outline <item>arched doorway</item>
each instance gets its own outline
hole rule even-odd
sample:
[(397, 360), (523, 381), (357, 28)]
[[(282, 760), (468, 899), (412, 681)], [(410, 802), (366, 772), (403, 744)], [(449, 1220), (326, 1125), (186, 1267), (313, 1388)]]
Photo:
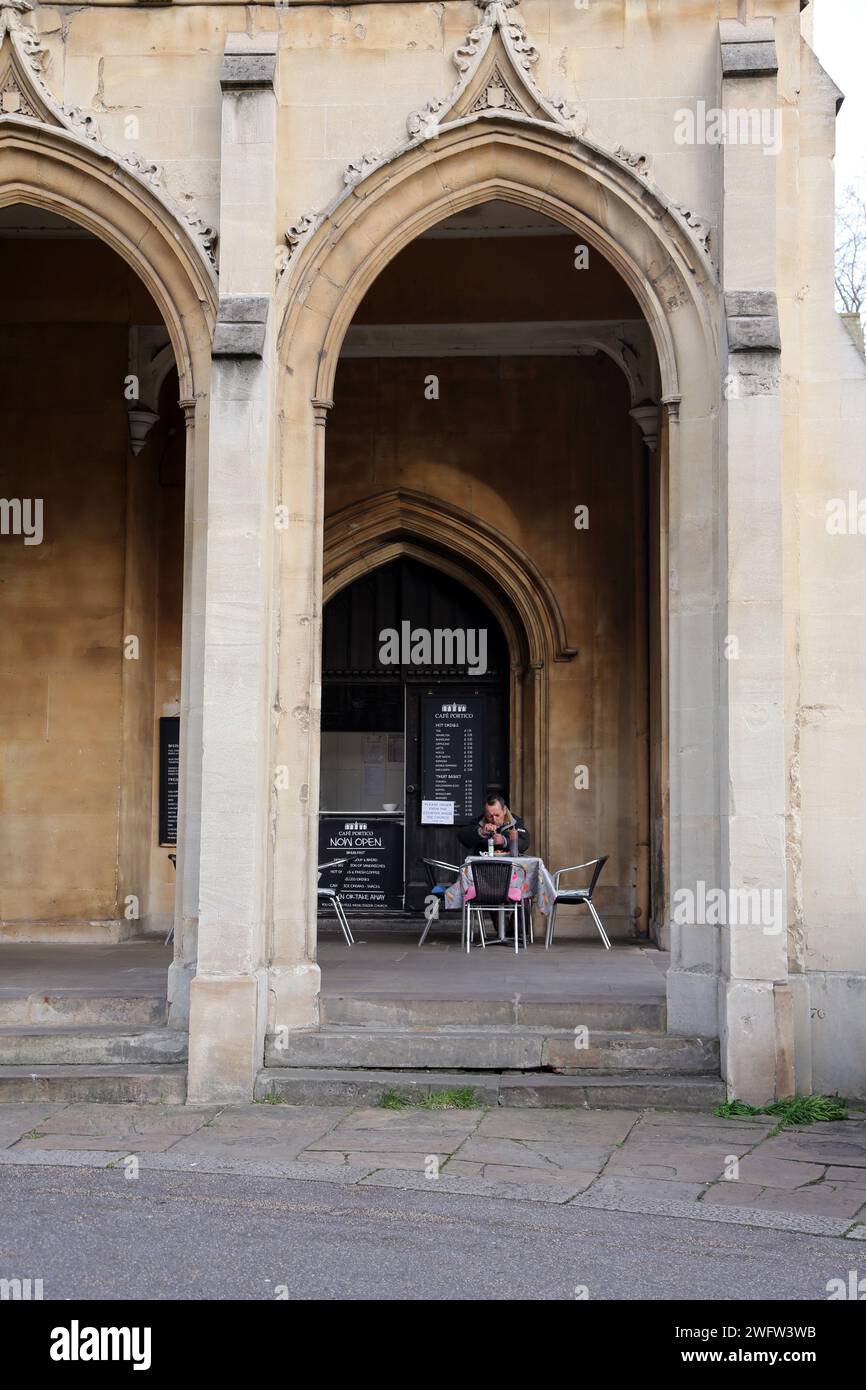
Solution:
[[(687, 691), (677, 652), (686, 633), (709, 620), (702, 592), (684, 606), (682, 587), (671, 607), (671, 574), (677, 563), (683, 516), (669, 520), (669, 480), (679, 499), (684, 463), (679, 422), (687, 425), (689, 466), (705, 479), (716, 476), (714, 431), (703, 427), (718, 397), (717, 290), (710, 260), (682, 217), (627, 159), (533, 123), (504, 122), (487, 112), (412, 141), (353, 185), (307, 232), (280, 285), (281, 420), (280, 469), (282, 494), (293, 499), (295, 527), (279, 558), (283, 644), (278, 677), (278, 707), (272, 750), (273, 763), (305, 767), (311, 806), (277, 808), (273, 840), (274, 947), (270, 972), (270, 1023), (317, 1016), (314, 916), (318, 823), (318, 739), (307, 737), (307, 699), (314, 692), (309, 727), (315, 729), (321, 658), (321, 539), (326, 522), (326, 437), (336, 425), (335, 386), (341, 350), (358, 306), (385, 266), (407, 245), (446, 218), (497, 199), (547, 215), (605, 257), (629, 287), (649, 328), (659, 368), (658, 410), (646, 439), (657, 447), (648, 574), (651, 644), (650, 722), (652, 829), (642, 851), (653, 860), (652, 917), (662, 932), (669, 918), (670, 864), (678, 876), (704, 852), (700, 834), (667, 770), (667, 744), (678, 735), (683, 705), (713, 706), (717, 687), (716, 659), (711, 649), (689, 658)], [(531, 682), (539, 696), (557, 675), (558, 653), (549, 649), (532, 669)], [(708, 733), (702, 745), (716, 781), (718, 754)], [(711, 495), (703, 492), (696, 505), (711, 527)], [(353, 540), (354, 521), (347, 514), (346, 544)], [(533, 732), (544, 728), (542, 701)], [(629, 404), (636, 411), (648, 404), (639, 397)], [(303, 903), (298, 900), (298, 883), (307, 884)]]
[[(488, 790), (511, 796), (509, 732), (509, 643), (494, 616), (474, 591), (445, 574), (404, 555), (361, 577), (332, 597), (324, 612), (320, 810), (320, 861), (333, 857), (359, 817), (376, 838), (371, 851), (354, 854), (343, 896), (348, 910), (364, 915), (405, 913), (417, 917), (429, 888), (423, 858), (452, 861), (458, 851), (457, 830), (473, 821)], [(450, 824), (434, 823), (429, 812), (429, 802), (447, 802)]]
[[(101, 942), (145, 935), (161, 944), (169, 927), (177, 927), (168, 990), (174, 1024), (187, 1018), (187, 984), (194, 967), (198, 892), (202, 623), (191, 594), (203, 583), (205, 546), (201, 518), (207, 493), (207, 406), (211, 337), (217, 304), (215, 268), (159, 192), (95, 141), (78, 139), (63, 127), (61, 112), (36, 94), (33, 102), (45, 121), (0, 118), (0, 201), (4, 254), (37, 243), (36, 267), (15, 279), (29, 293), (6, 297), (5, 308), (32, 343), (30, 380), (41, 390), (19, 439), (20, 459), (35, 464), (27, 483), (45, 479), (46, 538), (26, 578), (45, 620), (56, 607), (56, 640), (31, 663), (28, 679), (67, 682), (67, 698), (48, 703), (57, 727), (67, 710), (71, 757), (55, 759), (52, 779), (43, 786), (51, 807), (31, 796), (11, 807), (27, 842), (18, 868), (31, 877), (4, 911), (18, 940)], [(170, 827), (159, 824), (160, 718), (171, 720), (179, 752)], [(22, 408), (27, 394), (17, 388), (6, 398)], [(63, 624), (63, 605), (84, 622)], [(56, 871), (64, 880), (54, 894), (49, 883)], [(26, 606), (26, 586), (16, 590), (16, 603)], [(176, 844), (177, 875), (167, 857)], [(45, 709), (36, 688), (32, 710)], [(4, 364), (16, 377), (15, 357)]]
[[(494, 198), (441, 221), (401, 249), (369, 288), (343, 341), (327, 438), (324, 486), (324, 591), (327, 599), (336, 587), (388, 561), (396, 546), (441, 560), (501, 616), (509, 642), (509, 796), (531, 827), (533, 847), (553, 868), (606, 853), (609, 862), (599, 892), (609, 926), (617, 938), (647, 937), (651, 891), (649, 852), (649, 467), (631, 405), (636, 396), (657, 394), (657, 366), (638, 303), (605, 257), (593, 252), (578, 271), (569, 232), (545, 215)], [(423, 827), (421, 808), (407, 798), (404, 810), (408, 859)], [(323, 740), (327, 743), (328, 615), (326, 608), (323, 666)], [(454, 832), (430, 856), (452, 862), (461, 856)], [(423, 880), (408, 874), (406, 908), (420, 908)], [(366, 661), (375, 666), (377, 633), (390, 625), (383, 620), (367, 640)], [(351, 627), (356, 640), (367, 619)]]

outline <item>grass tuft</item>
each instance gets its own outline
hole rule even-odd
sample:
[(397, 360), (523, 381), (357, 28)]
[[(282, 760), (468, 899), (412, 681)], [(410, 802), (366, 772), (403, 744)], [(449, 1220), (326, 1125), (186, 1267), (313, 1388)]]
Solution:
[(813, 1096), (790, 1097), (774, 1102), (765, 1107), (755, 1107), (736, 1099), (722, 1103), (714, 1108), (713, 1115), (723, 1118), (749, 1117), (768, 1115), (776, 1117), (779, 1122), (774, 1132), (792, 1126), (799, 1126), (829, 1121), (844, 1120), (848, 1118), (848, 1109), (844, 1102), (837, 1097)]
[(422, 1099), (411, 1098), (392, 1088), (384, 1092), (379, 1102), (380, 1107), (397, 1110), (408, 1108), (416, 1108), (430, 1110), (459, 1109), (470, 1109), (478, 1107), (475, 1090), (471, 1086), (449, 1090), (435, 1091), (430, 1093)]

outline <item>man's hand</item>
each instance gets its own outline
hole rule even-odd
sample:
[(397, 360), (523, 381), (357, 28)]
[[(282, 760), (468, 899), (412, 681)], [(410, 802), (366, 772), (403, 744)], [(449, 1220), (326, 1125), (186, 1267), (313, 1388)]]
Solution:
[(496, 834), (494, 837), (494, 846), (506, 846), (506, 841), (504, 836), (500, 834)]

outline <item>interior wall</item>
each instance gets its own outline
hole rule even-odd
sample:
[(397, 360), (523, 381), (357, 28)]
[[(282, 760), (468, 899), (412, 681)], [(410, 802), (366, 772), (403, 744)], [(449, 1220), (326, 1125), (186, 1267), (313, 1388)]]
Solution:
[[(638, 759), (646, 756), (646, 720), (636, 710), (635, 647), (636, 604), (634, 527), (647, 525), (636, 513), (641, 492), (633, 487), (633, 431), (626, 380), (607, 358), (488, 358), (341, 360), (327, 436), (325, 515), (395, 487), (414, 489), (478, 515), (525, 551), (556, 592), (576, 659), (553, 664), (549, 672), (549, 865), (555, 868), (605, 853), (611, 856), (598, 889), (600, 910), (619, 935), (633, 933), (641, 830), (635, 799)], [(575, 528), (575, 507), (589, 507), (589, 528)], [(439, 399), (425, 398), (425, 378), (438, 376)], [(530, 699), (522, 739), (533, 738)], [(587, 787), (574, 786), (578, 767), (586, 767)], [(563, 935), (571, 926), (563, 913)]]
[[(144, 637), (155, 596), (148, 554), (128, 552), (130, 517), (145, 547), (151, 524), (129, 449), (125, 384), (130, 324), (159, 324), (159, 312), (141, 283), (120, 258), (96, 239), (4, 237), (0, 245), (4, 267), (0, 341), (0, 497), (42, 499), (42, 544), (27, 546), (20, 535), (0, 535), (0, 846), (0, 931), (7, 937), (89, 940), (115, 939), (141, 931), (148, 895), (145, 867), (130, 874), (126, 866), (136, 860), (118, 846), (147, 839), (151, 800), (146, 794), (146, 821), (130, 782), (125, 806), (121, 794), (131, 754), (152, 731), (152, 643), (134, 677), (146, 686), (142, 707), (123, 709), (123, 690), (134, 672), (124, 660), (124, 637), (133, 612)], [(139, 898), (139, 918), (124, 916), (128, 893)], [(153, 450), (149, 444), (141, 457), (146, 467)]]

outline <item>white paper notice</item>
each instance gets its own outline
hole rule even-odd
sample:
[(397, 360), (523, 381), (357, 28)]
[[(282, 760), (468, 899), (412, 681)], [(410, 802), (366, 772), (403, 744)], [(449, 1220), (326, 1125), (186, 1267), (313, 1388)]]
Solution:
[(436, 801), (422, 800), (421, 824), (430, 824), (453, 825), (454, 821), (454, 801)]

